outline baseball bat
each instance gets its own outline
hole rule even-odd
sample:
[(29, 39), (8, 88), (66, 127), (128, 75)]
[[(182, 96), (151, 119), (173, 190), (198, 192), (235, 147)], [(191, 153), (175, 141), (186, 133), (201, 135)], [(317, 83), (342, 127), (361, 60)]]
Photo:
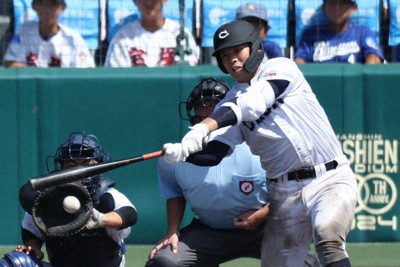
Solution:
[(159, 157), (164, 155), (165, 151), (163, 150), (154, 152), (148, 153), (141, 156), (125, 159), (91, 165), (74, 167), (40, 176), (29, 179), (29, 183), (33, 190), (42, 190), (49, 187), (72, 182), (80, 180), (91, 176), (96, 175), (119, 168), (130, 164), (142, 161)]

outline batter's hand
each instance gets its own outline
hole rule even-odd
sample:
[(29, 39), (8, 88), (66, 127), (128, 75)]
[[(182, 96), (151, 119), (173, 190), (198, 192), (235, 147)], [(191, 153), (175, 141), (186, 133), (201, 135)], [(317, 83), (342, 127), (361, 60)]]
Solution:
[(168, 246), (172, 247), (171, 248), (171, 250), (175, 255), (178, 251), (178, 246), (179, 238), (177, 234), (176, 233), (169, 236), (165, 236), (153, 249), (149, 255), (148, 258), (150, 260), (154, 258), (158, 251)]
[(165, 151), (164, 158), (166, 162), (170, 163), (174, 163), (185, 162), (185, 161), (189, 154), (187, 151), (188, 150), (184, 148), (181, 143), (168, 143), (163, 145), (165, 146), (163, 147)]
[(191, 154), (202, 150), (203, 146), (203, 140), (207, 135), (209, 132), (209, 130), (206, 124), (202, 123), (199, 123), (191, 127), (188, 128), (192, 129), (183, 137), (182, 142), (183, 147)]

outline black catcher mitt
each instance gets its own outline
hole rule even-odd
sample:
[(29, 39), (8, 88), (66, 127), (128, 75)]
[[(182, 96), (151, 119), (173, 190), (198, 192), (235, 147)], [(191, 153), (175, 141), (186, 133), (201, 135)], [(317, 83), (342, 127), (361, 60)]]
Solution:
[[(79, 182), (75, 182), (51, 187), (39, 192), (32, 209), (32, 214), (35, 224), (48, 236), (69, 236), (77, 234), (83, 230), (84, 230), (87, 223), (91, 216), (93, 205), (90, 194), (86, 188)], [(68, 196), (75, 196), (79, 201), (81, 205), (80, 210), (73, 214), (66, 212), (63, 207), (63, 199)]]

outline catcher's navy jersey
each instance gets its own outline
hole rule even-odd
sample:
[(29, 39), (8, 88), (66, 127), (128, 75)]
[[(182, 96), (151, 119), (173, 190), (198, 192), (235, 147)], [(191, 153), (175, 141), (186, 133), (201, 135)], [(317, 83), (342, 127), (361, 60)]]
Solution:
[(243, 144), (235, 147), (231, 155), (224, 158), (219, 165), (211, 167), (202, 167), (187, 163), (168, 164), (161, 157), (158, 164), (158, 172), (161, 197), (168, 199), (180, 197), (184, 197), (191, 207), (194, 212), (203, 223), (213, 228), (234, 228), (234, 217), (235, 217), (249, 210), (257, 210), (263, 207), (267, 202), (267, 193), (266, 172), (261, 168), (259, 157), (252, 155), (247, 145)]
[(364, 26), (359, 26), (351, 23), (346, 31), (339, 33), (333, 32), (328, 29), (327, 26), (315, 25), (305, 29), (302, 34), (299, 41), (299, 46), (295, 54), (295, 58), (302, 58), (305, 62), (344, 63), (365, 63), (365, 59), (367, 55), (374, 53), (380, 57), (383, 61), (383, 54), (379, 46), (376, 35), (368, 28)]
[[(253, 154), (260, 156), (262, 165), (268, 174), (268, 178), (280, 177), (289, 171), (298, 169), (307, 166), (312, 166), (326, 162), (343, 155), (340, 145), (324, 111), (295, 62), (286, 58), (269, 59), (265, 64), (261, 64), (261, 71), (251, 81), (251, 85), (235, 83), (224, 99), (218, 104), (231, 107), (238, 119), (238, 125), (222, 128), (211, 133), (211, 139), (215, 139), (227, 144), (232, 147), (244, 141), (248, 144)], [(287, 80), (289, 84), (282, 94), (276, 100), (272, 88), (266, 80)], [(228, 100), (238, 97), (235, 103)]]

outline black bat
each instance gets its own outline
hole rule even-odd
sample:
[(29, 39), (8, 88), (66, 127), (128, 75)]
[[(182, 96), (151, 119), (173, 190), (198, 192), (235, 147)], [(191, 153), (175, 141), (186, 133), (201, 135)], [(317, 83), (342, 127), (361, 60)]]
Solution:
[(96, 175), (112, 170), (134, 163), (163, 156), (165, 152), (164, 150), (154, 152), (145, 154), (141, 156), (120, 160), (96, 164), (95, 165), (79, 166), (66, 169), (33, 178), (29, 179), (29, 182), (33, 190), (42, 190), (49, 187), (53, 186), (72, 182), (80, 180), (91, 176)]

